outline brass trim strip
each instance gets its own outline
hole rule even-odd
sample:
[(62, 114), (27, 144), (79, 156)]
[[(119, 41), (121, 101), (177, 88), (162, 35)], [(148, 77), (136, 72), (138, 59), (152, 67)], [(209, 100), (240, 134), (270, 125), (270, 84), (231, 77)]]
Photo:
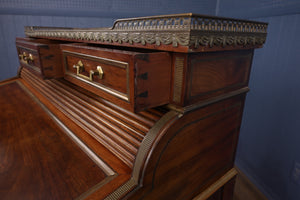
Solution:
[(238, 173), (235, 185), (234, 196), (237, 199), (244, 199), (246, 192), (247, 194), (247, 199), (265, 200), (269, 200), (257, 187), (240, 169), (239, 167), (235, 165), (234, 167), (237, 171)]
[(171, 110), (160, 118), (155, 124), (149, 131), (142, 142), (138, 151), (134, 165), (133, 172), (133, 177), (138, 180), (139, 175), (140, 173), (140, 171), (148, 153), (153, 142), (158, 134), (165, 125), (172, 120), (172, 121), (181, 117), (181, 116), (178, 112), (174, 111)]
[(32, 69), (42, 75), (42, 72), (40, 68), (34, 65), (32, 65), (20, 60), (20, 62), (19, 60), (20, 64)]
[(25, 47), (21, 45), (16, 45), (17, 48), (24, 49), (29, 51), (34, 52), (37, 54), (38, 54), (38, 51), (37, 50), (26, 47)]
[(181, 117), (182, 115), (175, 111), (169, 111), (169, 112), (159, 119), (155, 124), (149, 131), (142, 142), (138, 151), (135, 161), (134, 165), (131, 179), (108, 196), (104, 199), (107, 200), (113, 200), (120, 199), (120, 198), (131, 190), (136, 186), (138, 185), (139, 181), (143, 179), (144, 175), (144, 171), (141, 171), (144, 164), (146, 162), (149, 151), (155, 139), (162, 129), (167, 123), (171, 123), (175, 120)]
[(71, 73), (65, 73), (68, 75), (74, 78), (79, 79), (79, 80), (84, 82), (92, 86), (102, 90), (112, 95), (128, 102), (129, 102), (129, 94), (128, 97), (117, 91), (115, 91), (110, 88), (98, 85), (95, 84), (90, 81)]
[(230, 170), (224, 175), (209, 187), (197, 196), (192, 199), (195, 200), (206, 200), (208, 198), (215, 192), (223, 186), (230, 180), (236, 176), (237, 174), (237, 170), (233, 168)]
[[(125, 62), (109, 59), (104, 58), (80, 53), (63, 50), (64, 51), (62, 51), (65, 70), (65, 74), (66, 74), (83, 82), (101, 90), (110, 94), (125, 101), (130, 102), (129, 75), (129, 64)], [(67, 55), (77, 57), (107, 64), (108, 64), (115, 67), (119, 67), (125, 69), (126, 69), (127, 89), (127, 94), (123, 93), (96, 82), (92, 82), (74, 74), (70, 72), (67, 68), (68, 65), (67, 60)]]
[(175, 58), (174, 71), (174, 84), (173, 89), (174, 87), (173, 96), (173, 101), (176, 103), (180, 103), (181, 101), (182, 90), (183, 84), (183, 79), (184, 61), (184, 57), (177, 57)]
[(134, 179), (132, 178), (130, 179), (124, 184), (120, 187), (105, 198), (104, 200), (115, 200), (119, 199), (124, 195), (130, 191), (133, 187), (137, 185), (137, 181)]
[(6, 79), (0, 81), (0, 87), (4, 85), (5, 85), (18, 81), (19, 77), (15, 76), (16, 77), (13, 77)]
[(113, 175), (107, 177), (103, 180), (97, 184), (92, 187), (88, 189), (89, 190), (83, 193), (79, 196), (74, 199), (77, 200), (83, 200), (87, 198), (87, 197), (95, 192), (112, 180), (118, 176), (117, 174)]
[(187, 107), (179, 107), (175, 105), (171, 104), (167, 105), (168, 108), (172, 110), (174, 110), (183, 114), (191, 111), (197, 109), (201, 108), (210, 104), (215, 103), (222, 100), (238, 95), (245, 93), (247, 93), (250, 89), (247, 87), (245, 87), (238, 90), (231, 92), (230, 92), (226, 94), (215, 97), (209, 99), (204, 101), (205, 102), (201, 102), (186, 106)]
[(72, 56), (72, 55), (79, 56), (82, 58), (83, 58), (94, 61), (99, 62), (117, 67), (124, 68), (124, 69), (128, 68), (129, 64), (126, 62), (116, 60), (100, 57), (87, 54), (80, 53), (68, 51), (66, 50), (62, 50), (62, 52)]

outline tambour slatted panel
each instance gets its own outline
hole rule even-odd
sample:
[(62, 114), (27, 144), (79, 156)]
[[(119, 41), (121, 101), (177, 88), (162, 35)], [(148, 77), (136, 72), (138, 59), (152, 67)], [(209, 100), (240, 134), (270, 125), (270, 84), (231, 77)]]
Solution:
[(42, 80), (35, 76), (26, 69), (24, 68), (20, 76), (36, 90), (45, 97), (56, 107), (60, 110), (69, 118), (83, 129), (130, 167), (132, 167), (139, 147), (142, 141), (149, 130), (155, 123), (155, 122), (167, 111), (161, 108), (144, 111), (138, 114), (130, 112), (115, 105), (107, 101), (88, 93), (84, 94), (79, 88), (74, 89), (72, 85), (63, 80)]

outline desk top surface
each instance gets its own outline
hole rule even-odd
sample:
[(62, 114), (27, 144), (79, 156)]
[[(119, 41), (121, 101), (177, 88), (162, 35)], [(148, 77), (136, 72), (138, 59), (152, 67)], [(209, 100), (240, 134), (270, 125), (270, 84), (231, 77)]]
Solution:
[(73, 199), (87, 192), (109, 177), (106, 173), (91, 160), (54, 122), (47, 114), (33, 99), (19, 81), (14, 81), (0, 86), (0, 109), (2, 114), (0, 116), (0, 158), (1, 162), (0, 169), (0, 195), (2, 199)]

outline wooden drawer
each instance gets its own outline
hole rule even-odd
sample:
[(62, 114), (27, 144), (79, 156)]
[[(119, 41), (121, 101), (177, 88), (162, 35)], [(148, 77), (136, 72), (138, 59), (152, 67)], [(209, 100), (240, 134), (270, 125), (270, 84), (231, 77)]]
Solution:
[(20, 63), (22, 66), (28, 68), (36, 74), (43, 78), (54, 78), (63, 77), (63, 70), (61, 60), (61, 56), (60, 52), (59, 43), (55, 41), (52, 41), (43, 39), (21, 38), (16, 38), (16, 45)]
[(165, 52), (147, 52), (129, 51), (114, 49), (109, 49), (81, 44), (70, 44), (61, 46), (64, 63), (65, 75), (65, 79), (90, 91), (126, 109), (136, 112), (149, 108), (169, 103), (171, 75), (171, 56)]

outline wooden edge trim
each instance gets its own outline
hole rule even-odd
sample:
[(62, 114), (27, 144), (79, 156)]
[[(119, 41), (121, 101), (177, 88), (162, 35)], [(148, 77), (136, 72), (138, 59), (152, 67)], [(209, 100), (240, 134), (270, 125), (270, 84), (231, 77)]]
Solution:
[(231, 92), (230, 92), (226, 94), (211, 98), (203, 102), (197, 103), (184, 107), (179, 107), (175, 105), (171, 104), (167, 105), (168, 108), (172, 110), (174, 110), (183, 114), (193, 110), (201, 108), (210, 104), (212, 104), (222, 100), (224, 100), (231, 97), (245, 93), (249, 91), (250, 89), (247, 87), (245, 87), (238, 90)]
[(247, 192), (247, 196), (251, 199), (264, 200), (268, 200), (268, 199), (258, 188), (247, 176), (243, 171), (241, 171), (239, 167), (235, 165), (235, 169), (237, 170), (238, 174), (236, 181), (236, 184), (234, 192), (234, 198), (239, 199), (243, 199), (243, 197), (239, 195), (241, 190), (244, 191), (246, 190)]
[(5, 85), (13, 82), (18, 81), (19, 77), (18, 76), (14, 76), (16, 77), (13, 77), (6, 79), (0, 81), (0, 86), (3, 85)]
[(214, 183), (201, 193), (192, 199), (195, 200), (205, 200), (211, 196), (214, 193), (223, 186), (230, 180), (238, 174), (237, 170), (234, 168), (233, 168), (230, 170), (224, 175)]
[(74, 199), (76, 200), (83, 200), (87, 198), (88, 196), (95, 192), (100, 188), (118, 176), (117, 174), (113, 175), (107, 177), (102, 181), (90, 188), (85, 192), (83, 193), (79, 196)]
[(21, 72), (23, 68), (23, 67), (24, 66), (20, 65), (17, 72), (17, 77), (20, 78), (21, 76)]

